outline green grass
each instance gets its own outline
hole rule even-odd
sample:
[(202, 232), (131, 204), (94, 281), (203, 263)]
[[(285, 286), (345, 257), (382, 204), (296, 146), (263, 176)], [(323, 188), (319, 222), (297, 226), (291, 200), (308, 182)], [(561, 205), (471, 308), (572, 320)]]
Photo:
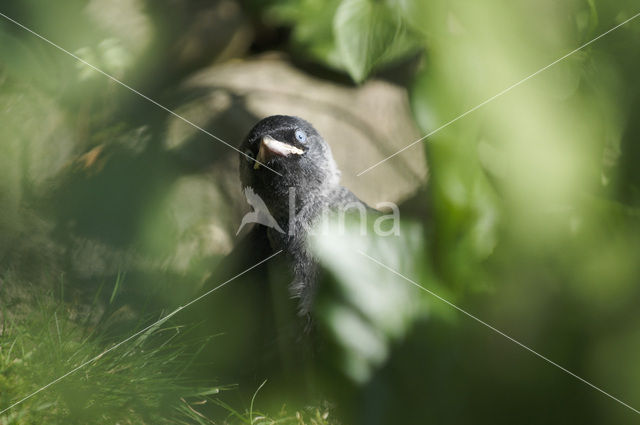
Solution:
[[(1, 415), (0, 423), (106, 423), (135, 424), (192, 423), (198, 416), (184, 405), (190, 400), (215, 394), (221, 389), (201, 387), (182, 375), (190, 357), (181, 341), (181, 329), (162, 322), (153, 327), (114, 350), (99, 357), (105, 351), (121, 340), (121, 336), (110, 333), (108, 325), (96, 325), (89, 315), (83, 318), (79, 310), (56, 300), (52, 294), (43, 294), (23, 289), (20, 296), (2, 297), (2, 324), (0, 340), (0, 411), (88, 361), (84, 367)], [(17, 298), (21, 298), (17, 304), (7, 305)]]
[[(266, 414), (258, 409), (259, 391), (247, 403), (248, 409), (236, 409), (220, 400), (216, 394), (233, 388), (204, 386), (184, 372), (190, 365), (198, 346), (181, 327), (174, 326), (168, 321), (162, 321), (113, 350), (101, 356), (104, 352), (132, 334), (133, 330), (126, 334), (113, 325), (116, 317), (125, 313), (100, 306), (96, 301), (91, 306), (72, 304), (61, 301), (62, 289), (46, 292), (23, 282), (7, 283), (6, 277), (0, 289), (0, 411), (81, 365), (87, 365), (0, 415), (0, 424), (67, 424), (71, 423), (126, 424), (257, 424), (334, 425), (327, 406), (296, 409), (285, 406), (275, 413)], [(158, 317), (139, 323), (136, 329), (142, 329)], [(210, 418), (212, 409), (222, 413), (222, 417)], [(115, 282), (114, 293), (120, 283)]]
[(221, 407), (229, 413), (224, 422), (226, 424), (272, 425), (280, 424), (285, 425), (339, 425), (339, 423), (331, 414), (331, 408), (325, 403), (320, 407), (314, 406), (310, 406), (300, 409), (291, 408), (284, 404), (278, 412), (270, 414), (264, 413), (258, 410), (253, 410), (253, 399), (249, 409), (241, 413), (230, 406), (219, 400), (213, 400), (214, 403)]

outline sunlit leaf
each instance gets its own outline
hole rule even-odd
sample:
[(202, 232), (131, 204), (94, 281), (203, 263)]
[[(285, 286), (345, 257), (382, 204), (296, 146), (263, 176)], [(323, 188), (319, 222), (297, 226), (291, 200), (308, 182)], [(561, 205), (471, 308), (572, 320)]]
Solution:
[(348, 227), (319, 232), (313, 239), (314, 250), (332, 277), (330, 286), (323, 287), (318, 306), (318, 320), (339, 348), (340, 360), (339, 368), (354, 381), (361, 383), (366, 382), (382, 363), (388, 358), (391, 345), (403, 339), (418, 319), (423, 319), (431, 309), (431, 299), (428, 293), (417, 285), (433, 290), (445, 298), (450, 298), (445, 289), (438, 285), (424, 260), (425, 252), (424, 241), (421, 236), (421, 226), (415, 223), (400, 223), (400, 234), (382, 234), (369, 224), (361, 227), (359, 223), (348, 222)]
[(338, 47), (347, 70), (353, 79), (357, 82), (363, 81), (372, 69), (389, 53), (390, 49), (399, 33), (401, 27), (399, 18), (382, 1), (360, 0), (344, 0), (337, 11), (334, 20), (334, 30)]

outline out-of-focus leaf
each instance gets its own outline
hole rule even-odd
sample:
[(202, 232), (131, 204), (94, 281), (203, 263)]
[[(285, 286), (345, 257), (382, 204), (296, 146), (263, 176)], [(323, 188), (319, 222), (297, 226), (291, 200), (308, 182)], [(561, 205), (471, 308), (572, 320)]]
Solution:
[(329, 67), (348, 72), (355, 81), (360, 82), (376, 67), (398, 60), (424, 48), (420, 40), (407, 30), (407, 26), (399, 14), (384, 1), (358, 0), (305, 0), (301, 1), (287, 0), (279, 0), (267, 10), (266, 19), (276, 23), (283, 23), (292, 27), (292, 43), (297, 54), (321, 62)]
[(427, 35), (430, 27), (427, 22), (426, 17), (429, 13), (433, 13), (434, 2), (427, 3), (427, 2), (420, 0), (398, 0), (397, 3), (398, 10), (403, 18), (413, 30), (422, 35)]
[[(433, 225), (436, 230), (433, 243), (440, 269), (446, 277), (459, 284), (460, 289), (472, 282), (478, 286), (482, 278), (477, 265), (491, 254), (497, 243), (497, 231), (500, 214), (500, 205), (480, 158), (478, 125), (472, 119), (467, 121), (464, 130), (458, 130), (453, 137), (445, 132), (428, 141), (427, 150), (431, 165), (431, 193), (434, 209), (434, 220)], [(450, 99), (437, 83), (436, 79), (428, 68), (420, 74), (411, 93), (411, 101), (416, 118), (425, 133), (429, 133), (451, 119), (442, 115), (442, 111), (453, 110), (458, 106), (455, 100)], [(496, 148), (491, 151), (491, 165), (500, 170), (500, 153)]]
[(333, 279), (322, 288), (318, 303), (318, 320), (338, 347), (340, 354), (339, 368), (354, 381), (360, 383), (366, 382), (377, 369), (388, 357), (391, 345), (404, 337), (416, 321), (425, 317), (430, 310), (430, 295), (399, 275), (400, 274), (422, 286), (429, 288), (445, 298), (449, 297), (445, 290), (435, 281), (424, 259), (426, 255), (421, 226), (415, 223), (400, 222), (400, 234), (385, 235), (375, 231), (376, 226), (362, 226), (349, 221), (346, 228), (321, 231), (313, 237), (314, 250)]
[(306, 0), (300, 1), (282, 0), (267, 10), (267, 18), (278, 23), (284, 23), (292, 26), (292, 40), (297, 54), (304, 55), (320, 61), (333, 68), (343, 69), (344, 65), (336, 44), (332, 24), (336, 10), (340, 4), (340, 0)]
[(384, 2), (367, 0), (344, 0), (337, 10), (334, 20), (334, 30), (337, 42), (345, 67), (353, 79), (357, 82), (363, 81), (372, 69), (386, 56), (391, 54), (390, 50), (401, 29), (401, 23), (399, 17), (389, 9)]
[[(76, 55), (88, 63), (118, 78), (122, 78), (126, 70), (133, 62), (133, 57), (123, 44), (116, 38), (107, 38), (101, 42), (97, 47), (86, 46), (76, 51)], [(79, 71), (79, 79), (84, 80), (91, 78), (104, 78), (100, 74), (90, 67), (79, 61), (76, 66)]]
[(576, 22), (578, 29), (581, 33), (587, 33), (590, 37), (598, 25), (598, 14), (596, 6), (594, 0), (585, 0), (588, 5), (588, 10), (580, 11), (576, 16)]
[(51, 69), (50, 64), (43, 57), (42, 52), (38, 52), (34, 47), (14, 36), (0, 26), (0, 71), (4, 70), (10, 77), (46, 85), (46, 88), (53, 88), (56, 84), (56, 77), (55, 73), (56, 69)]

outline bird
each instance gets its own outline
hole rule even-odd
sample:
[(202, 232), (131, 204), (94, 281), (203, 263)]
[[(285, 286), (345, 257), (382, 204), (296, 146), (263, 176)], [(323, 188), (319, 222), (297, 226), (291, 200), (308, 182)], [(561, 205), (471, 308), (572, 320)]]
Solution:
[(192, 333), (196, 343), (214, 336), (205, 348), (197, 348), (198, 354), (193, 362), (193, 375), (202, 378), (210, 375), (222, 383), (237, 383), (239, 387), (255, 391), (256, 385), (268, 378), (271, 392), (285, 391), (293, 398), (300, 397), (302, 401), (313, 394), (306, 391), (316, 380), (316, 369), (324, 339), (314, 318), (314, 303), (318, 287), (324, 278), (321, 266), (309, 246), (310, 229), (328, 212), (356, 206), (375, 212), (349, 190), (340, 184), (340, 172), (327, 142), (309, 122), (295, 116), (273, 115), (258, 121), (239, 144), (239, 176), (240, 186), (253, 210), (242, 217), (240, 236), (232, 251), (224, 257), (200, 289), (198, 294), (205, 295), (225, 281), (230, 283), (212, 293), (183, 315), (181, 324)]
[(242, 219), (241, 224), (236, 233), (237, 237), (245, 226), (250, 223), (257, 223), (267, 227), (273, 227), (281, 233), (285, 233), (270, 213), (263, 200), (255, 194), (251, 187), (246, 187), (244, 191), (247, 201), (253, 208), (253, 211), (246, 213)]
[(266, 233), (266, 239), (272, 252), (283, 251), (293, 278), (289, 285), (289, 293), (298, 303), (298, 316), (311, 316), (318, 279), (318, 263), (308, 245), (309, 230), (327, 213), (360, 206), (368, 212), (377, 212), (340, 183), (341, 173), (334, 159), (329, 145), (315, 128), (307, 121), (297, 116), (273, 115), (261, 120), (253, 127), (240, 145), (239, 156), (239, 174), (243, 191), (249, 190), (260, 198), (281, 229), (259, 226), (253, 231)]

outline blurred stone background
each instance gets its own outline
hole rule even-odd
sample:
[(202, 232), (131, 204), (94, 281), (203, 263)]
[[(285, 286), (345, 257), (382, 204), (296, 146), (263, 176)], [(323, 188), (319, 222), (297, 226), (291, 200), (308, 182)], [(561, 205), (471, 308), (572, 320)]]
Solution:
[[(220, 142), (5, 20), (0, 25), (2, 61), (2, 151), (2, 253), (13, 261), (46, 262), (89, 282), (88, 294), (98, 280), (111, 278), (124, 270), (138, 270), (140, 279), (152, 281), (160, 278), (149, 272), (156, 270), (165, 282), (189, 273), (195, 282), (205, 279), (219, 257), (230, 251), (241, 216), (247, 207), (240, 190), (237, 174), (238, 154)], [(153, 7), (141, 0), (93, 0), (66, 2), (61, 7), (33, 1), (7, 3), (2, 11), (20, 22), (29, 22), (39, 33), (235, 147), (259, 119), (274, 114), (298, 115), (313, 123), (330, 144), (342, 172), (343, 183), (373, 206), (382, 201), (400, 202), (414, 194), (427, 177), (426, 162), (422, 149), (401, 158), (382, 171), (360, 179), (355, 174), (421, 136), (411, 116), (406, 88), (383, 75), (358, 86), (331, 70), (311, 66), (282, 48), (283, 30), (267, 26), (235, 1), (163, 1)], [(34, 267), (34, 271), (51, 273), (52, 268)], [(25, 224), (25, 215), (34, 221)]]

